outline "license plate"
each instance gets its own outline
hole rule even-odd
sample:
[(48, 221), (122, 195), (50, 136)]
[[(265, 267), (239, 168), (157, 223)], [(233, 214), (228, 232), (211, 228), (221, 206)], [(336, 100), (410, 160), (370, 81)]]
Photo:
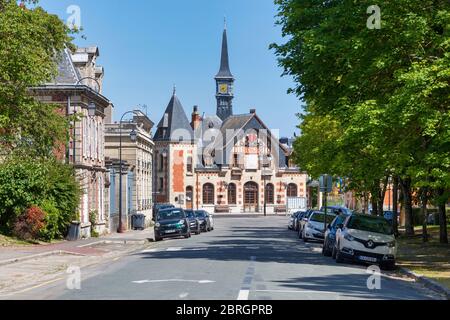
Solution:
[(373, 262), (377, 262), (377, 259), (375, 258), (363, 256), (361, 256), (358, 258), (362, 261)]
[(166, 230), (165, 233), (175, 233), (178, 231), (174, 230)]

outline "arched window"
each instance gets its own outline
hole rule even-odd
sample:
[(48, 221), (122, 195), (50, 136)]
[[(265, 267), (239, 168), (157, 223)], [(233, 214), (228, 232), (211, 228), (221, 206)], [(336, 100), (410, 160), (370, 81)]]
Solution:
[(298, 195), (298, 189), (296, 184), (295, 184), (292, 183), (288, 185), (287, 193), (287, 197), (297, 197)]
[(237, 192), (236, 185), (232, 183), (228, 185), (228, 204), (231, 205), (236, 205), (237, 203)]
[(267, 184), (266, 189), (266, 203), (269, 204), (274, 204), (274, 185), (272, 184)]
[(214, 204), (214, 185), (209, 183), (208, 183), (204, 185), (203, 186), (203, 204), (215, 205)]

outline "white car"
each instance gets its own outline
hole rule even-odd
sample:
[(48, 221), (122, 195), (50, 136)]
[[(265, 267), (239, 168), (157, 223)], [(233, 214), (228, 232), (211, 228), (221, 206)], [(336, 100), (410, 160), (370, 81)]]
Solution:
[(362, 263), (377, 264), (383, 269), (395, 269), (397, 253), (397, 245), (392, 227), (387, 220), (382, 217), (372, 216), (367, 215), (353, 214), (347, 218), (343, 224), (339, 225), (336, 234), (336, 240), (332, 255), (336, 260), (339, 263), (349, 260)]
[(209, 217), (210, 223), (211, 231), (214, 230), (215, 225), (214, 224), (213, 214), (208, 214), (208, 219)]
[[(320, 211), (316, 211), (311, 214), (308, 221), (304, 226), (302, 233), (302, 239), (306, 242), (313, 240), (324, 241), (325, 221), (325, 213)], [(327, 226), (336, 218), (336, 214), (328, 213), (326, 216)]]

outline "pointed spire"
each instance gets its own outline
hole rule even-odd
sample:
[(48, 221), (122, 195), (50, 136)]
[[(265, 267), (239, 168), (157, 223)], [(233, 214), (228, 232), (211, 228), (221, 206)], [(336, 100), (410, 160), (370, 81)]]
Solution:
[(224, 27), (222, 43), (221, 59), (221, 63), (219, 72), (216, 77), (223, 78), (233, 78), (233, 76), (231, 73), (229, 65), (228, 45), (227, 38), (227, 30), (226, 19), (225, 17), (224, 23)]
[(173, 87), (173, 96), (177, 95), (176, 94), (176, 84), (174, 84)]

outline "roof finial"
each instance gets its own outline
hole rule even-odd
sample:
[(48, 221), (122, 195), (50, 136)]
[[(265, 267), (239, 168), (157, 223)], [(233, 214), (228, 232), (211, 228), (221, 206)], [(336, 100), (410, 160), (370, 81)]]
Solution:
[(227, 25), (226, 16), (224, 16), (224, 30), (227, 30)]
[(176, 95), (176, 84), (174, 84), (173, 87), (173, 95)]

